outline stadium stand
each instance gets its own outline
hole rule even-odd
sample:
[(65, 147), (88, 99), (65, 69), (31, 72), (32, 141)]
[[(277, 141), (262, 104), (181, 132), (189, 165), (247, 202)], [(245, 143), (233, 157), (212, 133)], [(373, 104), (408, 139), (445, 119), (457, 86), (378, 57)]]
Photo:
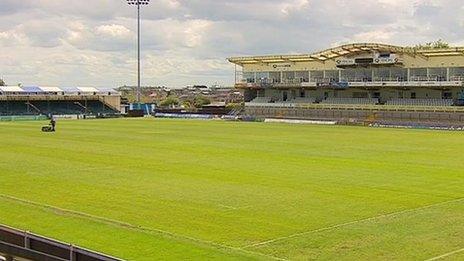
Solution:
[(120, 94), (113, 89), (105, 88), (81, 87), (69, 87), (65, 88), (51, 87), (27, 86), (23, 87), (13, 86), (0, 86), (0, 116), (25, 115), (47, 115), (51, 114), (56, 115), (90, 115), (113, 114), (119, 113), (120, 98)]
[(267, 103), (271, 102), (272, 98), (270, 97), (256, 97), (256, 98), (249, 102), (252, 103)]
[(292, 118), (314, 120), (332, 120), (370, 122), (381, 121), (430, 122), (439, 121), (448, 124), (463, 124), (464, 108), (464, 47), (454, 47), (439, 49), (426, 49), (397, 46), (379, 43), (356, 43), (347, 44), (308, 54), (270, 55), (260, 56), (232, 57), (227, 60), (236, 65), (235, 78), (235, 87), (243, 92), (245, 103), (244, 114), (251, 117), (267, 118)]
[(357, 104), (364, 105), (373, 104), (377, 104), (379, 101), (379, 99), (373, 98), (328, 98), (321, 101), (322, 104)]
[(391, 105), (410, 106), (452, 106), (454, 102), (453, 101), (452, 99), (393, 99), (386, 102), (387, 105)]
[(287, 107), (291, 105), (292, 104), (311, 104), (316, 102), (316, 98), (304, 97), (298, 97), (284, 101), (273, 101), (273, 99), (269, 97), (258, 97), (246, 104), (249, 104), (255, 106), (268, 106), (273, 107), (280, 106)]
[(308, 97), (299, 97), (295, 98), (289, 101), (290, 103), (303, 104), (308, 104), (315, 103), (316, 101), (316, 99), (311, 97), (312, 98)]

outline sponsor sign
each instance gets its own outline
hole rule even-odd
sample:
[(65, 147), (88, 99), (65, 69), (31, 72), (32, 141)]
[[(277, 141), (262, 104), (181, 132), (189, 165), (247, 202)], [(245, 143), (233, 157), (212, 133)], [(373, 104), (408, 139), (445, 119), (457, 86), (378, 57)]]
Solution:
[[(375, 57), (372, 62), (368, 62), (374, 64), (383, 65), (400, 63), (403, 61), (396, 57), (397, 56), (391, 55), (393, 56), (385, 57)], [(361, 60), (365, 60), (369, 58), (360, 58), (350, 59), (346, 58), (344, 59), (338, 59), (335, 61), (337, 66), (350, 66), (360, 64), (359, 61), (357, 64), (356, 59)]]
[(274, 64), (271, 66), (275, 69), (280, 68), (290, 68), (291, 66), (291, 64)]
[(336, 64), (340, 66), (342, 66), (355, 65), (356, 63), (355, 64), (355, 59), (338, 59), (337, 61), (336, 59)]
[(349, 88), (350, 87), (350, 83), (344, 81), (342, 82), (338, 82), (332, 81), (334, 82), (325, 82), (317, 83), (317, 86), (320, 87), (338, 88), (341, 89)]
[(379, 57), (374, 59), (374, 64), (394, 64), (399, 62), (399, 59), (395, 57)]

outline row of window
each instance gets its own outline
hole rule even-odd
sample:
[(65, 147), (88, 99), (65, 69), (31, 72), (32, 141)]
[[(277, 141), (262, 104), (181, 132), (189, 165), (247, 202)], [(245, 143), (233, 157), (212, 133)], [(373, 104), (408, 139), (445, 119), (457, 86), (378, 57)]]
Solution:
[(409, 81), (436, 81), (459, 80), (464, 80), (464, 67), (452, 67), (448, 69), (446, 68), (376, 68), (374, 69), (360, 68), (340, 70), (296, 71), (272, 72), (243, 72), (243, 80), (249, 83), (288, 83), (303, 82), (342, 81), (355, 82), (378, 81), (407, 81), (409, 75)]
[(91, 95), (95, 96), (100, 95), (109, 95), (107, 96), (115, 95), (115, 93), (109, 92), (99, 92), (85, 93), (79, 92), (75, 93), (55, 92), (8, 92), (4, 92), (0, 91), (0, 95), (20, 95), (24, 96), (39, 95), (45, 95), (62, 96), (66, 96), (79, 95), (77, 96), (84, 95)]
[[(397, 97), (401, 99), (415, 99), (418, 97), (417, 96), (416, 92), (405, 93), (402, 91), (397, 92)], [(294, 97), (304, 98), (308, 98), (305, 91), (301, 90), (297, 92), (297, 90), (292, 90), (291, 92), (291, 96)], [(369, 98), (369, 95), (367, 92), (353, 92), (352, 94), (352, 98)], [(452, 99), (453, 97), (453, 93), (451, 92), (442, 92), (442, 99)], [(380, 99), (381, 97), (381, 93), (379, 92), (373, 92), (371, 97), (370, 98), (375, 98)], [(287, 100), (286, 97), (290, 94), (286, 91), (282, 91), (282, 96), (284, 97), (283, 101)], [(258, 92), (258, 97), (264, 97), (265, 93), (263, 92)], [(329, 97), (329, 92), (324, 92), (323, 97), (324, 95), (324, 99)], [(429, 94), (427, 92), (425, 95), (426, 98), (430, 98)], [(336, 92), (334, 96), (335, 98), (336, 96)]]

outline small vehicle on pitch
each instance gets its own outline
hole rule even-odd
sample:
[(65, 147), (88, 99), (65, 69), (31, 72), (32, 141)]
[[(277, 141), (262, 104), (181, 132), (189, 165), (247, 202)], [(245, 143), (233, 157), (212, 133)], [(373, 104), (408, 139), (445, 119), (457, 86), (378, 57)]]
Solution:
[(45, 125), (47, 126), (42, 126), (42, 132), (54, 132), (53, 127), (50, 125)]
[(53, 115), (50, 115), (49, 118), (50, 118), (50, 122), (49, 125), (43, 126), (42, 127), (42, 132), (55, 132), (56, 121)]

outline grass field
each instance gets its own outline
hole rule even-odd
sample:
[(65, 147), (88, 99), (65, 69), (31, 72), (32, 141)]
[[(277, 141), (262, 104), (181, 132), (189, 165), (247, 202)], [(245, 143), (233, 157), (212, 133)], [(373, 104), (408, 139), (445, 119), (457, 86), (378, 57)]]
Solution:
[(41, 122), (0, 123), (0, 223), (31, 231), (130, 260), (179, 259), (202, 260), (206, 259), (375, 260), (424, 260), (444, 255), (442, 260), (463, 260), (464, 253), (464, 134), (459, 132), (366, 128), (360, 127), (323, 126), (203, 121), (138, 119), (59, 121), (57, 133), (40, 133)]

